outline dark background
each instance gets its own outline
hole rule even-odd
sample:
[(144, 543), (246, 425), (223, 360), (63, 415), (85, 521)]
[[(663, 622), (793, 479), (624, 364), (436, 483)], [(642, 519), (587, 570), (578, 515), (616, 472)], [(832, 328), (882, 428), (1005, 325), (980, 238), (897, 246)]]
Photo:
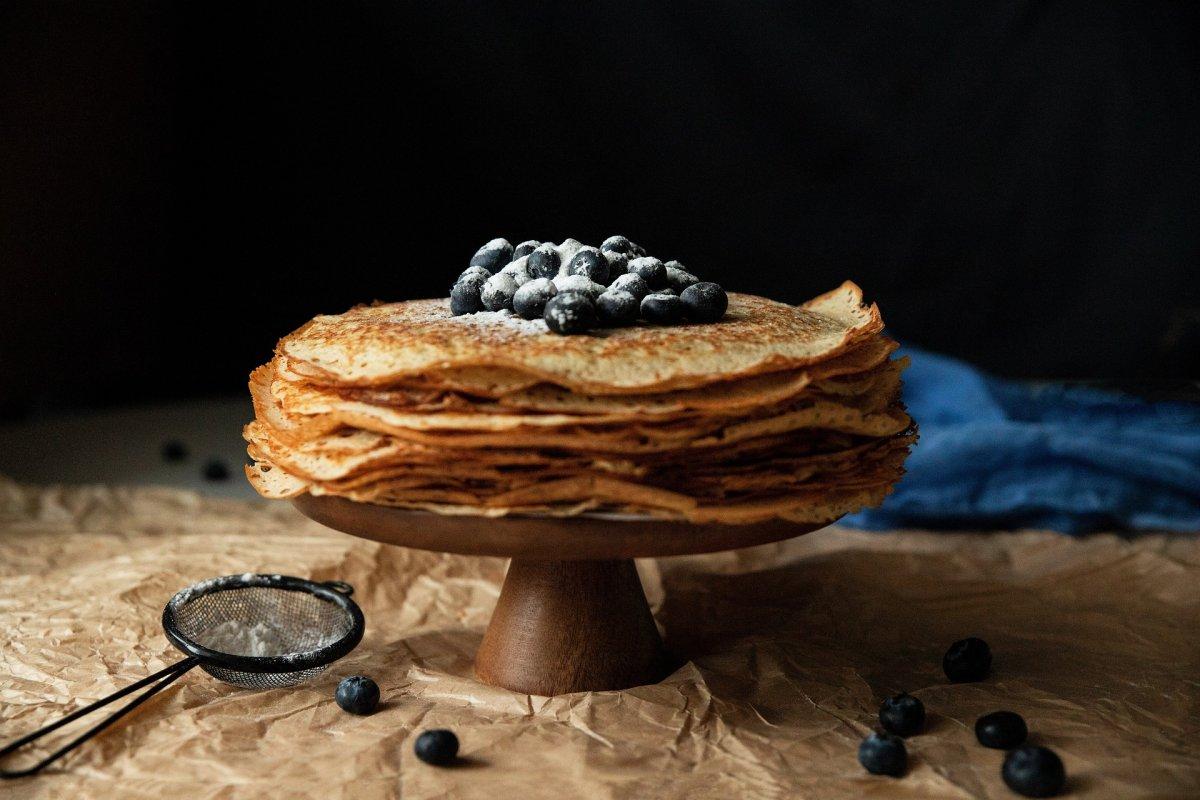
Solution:
[(798, 302), (851, 277), (880, 303), (894, 335), (1012, 376), (1166, 381), (1197, 376), (1200, 359), (1200, 192), (1197, 33), (1192, 3), (887, 2), (626, 4), (622, 3), (113, 3), (7, 2), (0, 7), (0, 409), (9, 418), (33, 411), (241, 392), (249, 369), (268, 358), (276, 338), (319, 312), (336, 312), (360, 301), (442, 295), (478, 245), (493, 237), (598, 240), (617, 231), (731, 288)]

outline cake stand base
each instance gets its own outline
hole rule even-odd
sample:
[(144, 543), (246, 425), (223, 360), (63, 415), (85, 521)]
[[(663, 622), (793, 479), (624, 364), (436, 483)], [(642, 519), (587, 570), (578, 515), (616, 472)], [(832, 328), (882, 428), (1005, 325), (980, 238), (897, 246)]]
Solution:
[(551, 696), (570, 692), (619, 689), (656, 682), (671, 669), (632, 559), (710, 552), (777, 542), (823, 527), (829, 522), (799, 524), (778, 519), (743, 525), (678, 522), (647, 517), (588, 515), (565, 518), (529, 516), (484, 517), (443, 515), (358, 503), (340, 497), (301, 495), (292, 501), (302, 513), (321, 524), (357, 536), (388, 544), (467, 555), (503, 556), (512, 558), (497, 606), (476, 658), (476, 675), (486, 683), (523, 693)]
[(617, 689), (656, 682), (669, 671), (669, 665), (633, 560), (534, 560), (514, 558), (510, 563), (502, 591), (475, 662), (476, 675), (486, 683), (529, 694), (549, 696), (578, 691)]

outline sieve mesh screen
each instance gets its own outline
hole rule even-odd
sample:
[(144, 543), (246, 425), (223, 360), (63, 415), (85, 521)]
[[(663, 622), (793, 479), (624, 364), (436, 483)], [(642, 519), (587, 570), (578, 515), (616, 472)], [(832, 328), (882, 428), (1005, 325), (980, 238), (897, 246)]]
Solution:
[(289, 686), (320, 674), (325, 666), (287, 672), (285, 663), (289, 656), (304, 655), (333, 644), (350, 634), (354, 626), (354, 618), (345, 609), (314, 594), (270, 586), (251, 585), (206, 593), (191, 598), (173, 608), (175, 625), (181, 636), (211, 650), (235, 656), (273, 657), (283, 659), (281, 671), (267, 672), (244, 672), (204, 661), (200, 667), (221, 681), (248, 688), (260, 688)]

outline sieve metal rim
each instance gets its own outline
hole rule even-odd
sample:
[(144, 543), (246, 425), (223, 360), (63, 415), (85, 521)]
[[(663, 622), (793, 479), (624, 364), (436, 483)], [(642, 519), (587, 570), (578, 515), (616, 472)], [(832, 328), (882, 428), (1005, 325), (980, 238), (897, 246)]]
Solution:
[[(341, 581), (317, 582), (287, 575), (246, 573), (209, 579), (177, 592), (164, 607), (162, 624), (166, 637), (177, 649), (200, 660), (201, 664), (248, 673), (285, 673), (323, 667), (351, 652), (361, 641), (365, 628), (365, 620), (361, 608), (350, 598), (353, 588)], [(253, 587), (261, 587), (308, 593), (337, 606), (351, 616), (351, 630), (344, 636), (324, 647), (307, 652), (280, 656), (249, 656), (221, 653), (194, 642), (179, 630), (175, 615), (175, 610), (200, 597), (223, 591), (233, 591)]]

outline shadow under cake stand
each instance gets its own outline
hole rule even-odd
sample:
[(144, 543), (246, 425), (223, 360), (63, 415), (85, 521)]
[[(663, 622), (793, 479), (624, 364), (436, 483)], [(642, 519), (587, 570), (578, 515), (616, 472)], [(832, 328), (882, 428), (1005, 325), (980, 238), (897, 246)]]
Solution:
[(657, 682), (672, 670), (632, 559), (713, 552), (783, 540), (824, 527), (830, 523), (802, 524), (777, 520), (746, 525), (700, 524), (636, 517), (587, 515), (565, 518), (542, 516), (481, 517), (441, 515), (354, 502), (339, 497), (302, 495), (292, 501), (303, 514), (325, 526), (366, 539), (418, 549), (469, 555), (503, 556), (511, 558), (501, 594), (475, 660), (475, 673), (485, 683), (528, 694), (550, 696), (579, 691), (620, 689)]

